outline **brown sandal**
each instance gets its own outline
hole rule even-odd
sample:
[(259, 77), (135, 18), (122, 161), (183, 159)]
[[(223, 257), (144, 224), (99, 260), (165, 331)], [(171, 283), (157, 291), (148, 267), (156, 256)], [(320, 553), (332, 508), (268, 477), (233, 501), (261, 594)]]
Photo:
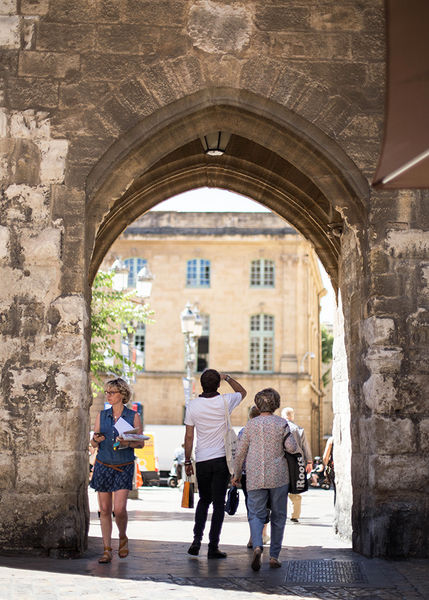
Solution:
[(128, 539), (129, 538), (125, 537), (119, 539), (119, 545), (118, 554), (120, 558), (125, 558), (127, 557), (129, 553), (128, 544)]
[(112, 560), (112, 548), (110, 547), (106, 547), (105, 546), (103, 555), (99, 558), (98, 562), (102, 564), (106, 564), (111, 562)]

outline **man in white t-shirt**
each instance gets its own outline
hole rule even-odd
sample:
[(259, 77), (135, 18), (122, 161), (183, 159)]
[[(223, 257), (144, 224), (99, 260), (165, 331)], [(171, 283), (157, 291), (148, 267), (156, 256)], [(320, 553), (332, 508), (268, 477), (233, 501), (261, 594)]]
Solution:
[[(187, 553), (198, 556), (200, 549), (209, 507), (212, 502), (213, 510), (209, 535), (208, 557), (213, 559), (226, 558), (227, 554), (219, 550), (219, 539), (224, 517), (225, 496), (230, 477), (225, 455), (224, 437), (226, 430), (225, 400), (228, 406), (229, 414), (246, 397), (246, 391), (238, 382), (228, 375), (212, 369), (208, 369), (202, 373), (200, 380), (203, 392), (197, 397), (191, 400), (187, 408), (184, 422), (186, 427), (185, 440), (185, 470), (188, 477), (194, 473), (191, 460), (195, 429), (197, 436), (195, 454), (196, 470), (199, 498), (195, 514), (194, 539)], [(220, 395), (218, 391), (221, 380), (227, 381), (235, 392)]]

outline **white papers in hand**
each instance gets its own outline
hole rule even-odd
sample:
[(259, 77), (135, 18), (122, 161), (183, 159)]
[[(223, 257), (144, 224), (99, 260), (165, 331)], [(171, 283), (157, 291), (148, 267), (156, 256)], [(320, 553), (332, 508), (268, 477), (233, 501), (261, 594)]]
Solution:
[(129, 431), (133, 431), (134, 427), (127, 422), (124, 418), (120, 417), (114, 426), (120, 436), (125, 433)]

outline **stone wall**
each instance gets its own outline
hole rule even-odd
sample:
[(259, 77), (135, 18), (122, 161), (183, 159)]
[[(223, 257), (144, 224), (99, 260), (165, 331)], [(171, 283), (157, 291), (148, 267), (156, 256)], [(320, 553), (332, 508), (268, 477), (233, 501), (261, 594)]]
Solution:
[[(153, 205), (177, 192), (203, 185), (226, 187), (261, 201), (295, 226), (314, 246), (342, 296), (350, 400), (354, 548), (362, 553), (381, 556), (428, 555), (428, 460), (427, 344), (428, 192), (377, 193), (368, 191), (381, 143), (385, 62), (383, 1), (256, 0), (251, 2), (216, 0), (3, 0), (0, 7), (0, 166), (1, 172), (0, 265), (3, 288), (0, 295), (2, 445), (0, 546), (72, 553), (84, 548), (86, 532), (86, 453), (89, 395), (87, 390), (89, 281), (112, 242), (127, 225)], [(227, 155), (211, 161), (202, 154), (199, 136), (225, 127), (232, 135)], [(420, 475), (415, 491), (408, 492), (410, 472)]]

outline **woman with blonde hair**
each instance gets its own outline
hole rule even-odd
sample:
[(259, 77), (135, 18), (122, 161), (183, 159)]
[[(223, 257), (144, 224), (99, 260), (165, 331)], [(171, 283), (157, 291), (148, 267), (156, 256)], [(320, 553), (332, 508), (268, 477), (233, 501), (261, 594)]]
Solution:
[(246, 459), (246, 481), (248, 498), (249, 521), (253, 546), (252, 570), (260, 570), (263, 547), (262, 533), (266, 517), (268, 500), (271, 508), (271, 535), (269, 564), (271, 568), (281, 567), (279, 558), (286, 520), (289, 479), (288, 465), (284, 455), (284, 449), (291, 453), (297, 453), (298, 447), (286, 421), (273, 413), (280, 407), (280, 394), (271, 387), (257, 393), (254, 401), (261, 414), (248, 422), (240, 439), (234, 465), (234, 476), (232, 482), (233, 486), (240, 481), (243, 463)]
[(142, 434), (142, 424), (139, 414), (125, 406), (131, 397), (131, 391), (129, 386), (121, 377), (108, 381), (105, 385), (105, 393), (111, 407), (102, 411), (97, 415), (95, 423), (95, 432), (91, 440), (91, 445), (98, 450), (90, 486), (98, 492), (101, 528), (104, 545), (104, 552), (98, 563), (110, 563), (112, 559), (111, 539), (112, 535), (112, 508), (114, 513), (116, 522), (119, 532), (119, 547), (118, 554), (121, 559), (128, 556), (128, 540), (126, 533), (128, 518), (126, 507), (129, 492), (132, 488), (134, 469), (134, 448), (140, 448), (144, 446), (144, 442), (123, 441), (114, 425), (122, 418), (139, 433)]

